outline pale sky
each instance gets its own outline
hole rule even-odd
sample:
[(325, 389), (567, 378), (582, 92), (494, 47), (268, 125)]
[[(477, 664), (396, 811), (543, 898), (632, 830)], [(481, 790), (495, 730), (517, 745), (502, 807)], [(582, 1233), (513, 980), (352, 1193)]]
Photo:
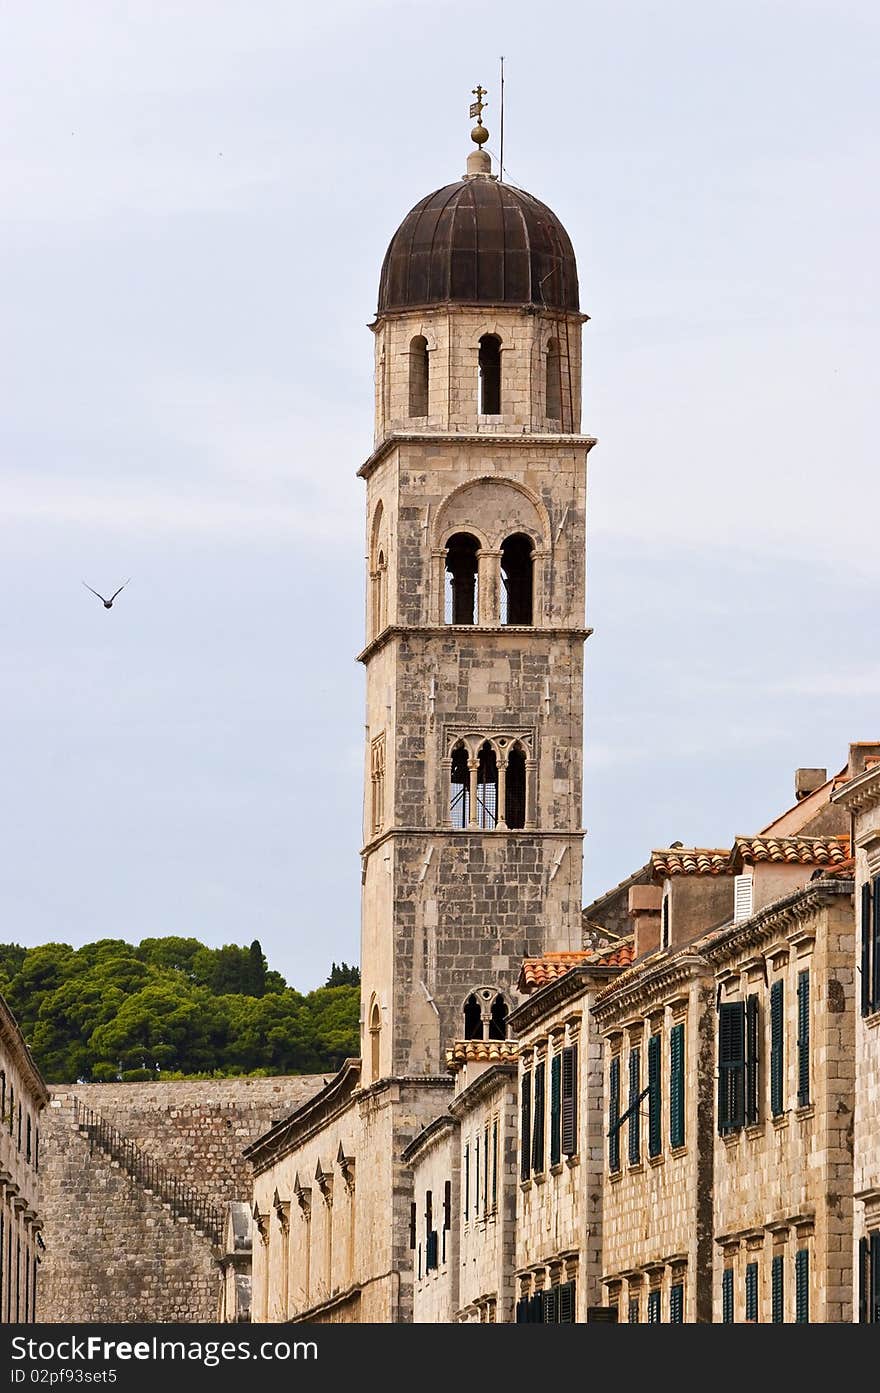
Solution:
[[(868, 0), (611, 0), (477, 5), (450, 0), (326, 0), (319, 6), (268, 0), (0, 0), (1, 337), (0, 342), (3, 809), (0, 938), (25, 943), (192, 933), (212, 945), (260, 938), (271, 964), (302, 990), (322, 982), (333, 959), (358, 960), (363, 708), (363, 484), (354, 473), (372, 447), (372, 319), (383, 250), (411, 205), (465, 170), (471, 87), (488, 87), (489, 150), (498, 155), (498, 55), (505, 53), (505, 176), (555, 208), (576, 246), (586, 327), (583, 429), (600, 437), (590, 456), (586, 672), (585, 899), (614, 884), (671, 840), (717, 846), (756, 830), (791, 802), (797, 765), (842, 767), (850, 739), (880, 739), (880, 659), (877, 648), (880, 482), (873, 431), (880, 356), (878, 121), (880, 9)], [(109, 613), (80, 584), (108, 592), (133, 578)]]

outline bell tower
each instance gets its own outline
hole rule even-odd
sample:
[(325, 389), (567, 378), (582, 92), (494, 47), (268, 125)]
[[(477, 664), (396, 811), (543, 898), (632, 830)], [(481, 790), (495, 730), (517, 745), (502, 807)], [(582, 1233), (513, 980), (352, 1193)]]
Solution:
[(366, 482), (367, 642), (360, 656), (367, 673), (364, 826), (362, 858), (362, 1086), (380, 1078), (443, 1074), (445, 1048), (456, 1038), (504, 1038), (522, 956), (581, 947), (583, 676), (585, 577), (586, 459), (595, 438), (581, 434), (581, 324), (576, 263), (568, 234), (550, 208), (491, 173), (481, 87), (470, 112), (477, 117), (466, 175), (418, 202), (395, 233), (383, 263), (375, 322), (375, 435), (373, 452), (358, 472)]

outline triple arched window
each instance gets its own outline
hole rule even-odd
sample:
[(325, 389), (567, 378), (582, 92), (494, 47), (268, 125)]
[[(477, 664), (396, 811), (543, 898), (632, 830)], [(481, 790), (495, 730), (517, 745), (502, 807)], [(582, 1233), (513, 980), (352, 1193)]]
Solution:
[(527, 755), (525, 747), (518, 738), (497, 737), (479, 742), (460, 740), (453, 748), (450, 761), (449, 819), (453, 828), (460, 830), (523, 829), (527, 819)]
[[(480, 623), (480, 599), (481, 543), (472, 534), (461, 532), (450, 537), (446, 543), (444, 617), (446, 623), (464, 625)], [(523, 533), (516, 533), (505, 539), (501, 547), (498, 608), (497, 618), (487, 621), (510, 625), (531, 626), (534, 622), (534, 545), (531, 538)], [(486, 559), (491, 562), (491, 554)]]

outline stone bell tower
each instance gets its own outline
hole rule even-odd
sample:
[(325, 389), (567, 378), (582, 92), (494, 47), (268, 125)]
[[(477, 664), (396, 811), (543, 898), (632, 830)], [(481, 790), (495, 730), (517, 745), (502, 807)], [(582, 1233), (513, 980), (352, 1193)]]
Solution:
[(595, 438), (581, 434), (581, 324), (575, 256), (568, 235), (549, 207), (492, 174), (478, 87), (472, 151), (463, 178), (420, 200), (394, 234), (383, 264), (375, 323), (375, 439), (373, 452), (359, 471), (367, 485), (367, 643), (360, 656), (367, 671), (362, 930), (362, 1085), (383, 1077), (442, 1074), (445, 1047), (457, 1038), (503, 1038), (522, 956), (581, 947), (583, 675), (585, 564), (586, 458)]

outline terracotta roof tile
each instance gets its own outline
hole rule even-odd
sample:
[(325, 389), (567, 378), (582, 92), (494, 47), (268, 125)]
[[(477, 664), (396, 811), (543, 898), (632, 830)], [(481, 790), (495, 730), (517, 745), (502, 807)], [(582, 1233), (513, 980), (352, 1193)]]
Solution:
[(829, 866), (821, 866), (812, 872), (811, 879), (850, 879), (855, 877), (855, 859), (850, 856), (836, 864)]
[(731, 868), (736, 864), (766, 862), (793, 864), (830, 866), (839, 865), (849, 857), (850, 849), (848, 835), (823, 837), (737, 837), (730, 855)]
[(456, 1042), (445, 1051), (446, 1069), (453, 1072), (468, 1062), (478, 1062), (497, 1063), (517, 1059), (519, 1046), (517, 1041), (507, 1040), (469, 1040)]
[(632, 962), (633, 954), (633, 940), (627, 940), (610, 947), (591, 950), (546, 953), (539, 957), (523, 959), (518, 984), (518, 991), (528, 994), (563, 976), (575, 966), (589, 964), (596, 966), (625, 966)]
[(652, 862), (655, 876), (662, 877), (681, 875), (718, 875), (730, 873), (729, 860), (731, 852), (727, 849), (681, 848), (670, 848), (652, 851)]

